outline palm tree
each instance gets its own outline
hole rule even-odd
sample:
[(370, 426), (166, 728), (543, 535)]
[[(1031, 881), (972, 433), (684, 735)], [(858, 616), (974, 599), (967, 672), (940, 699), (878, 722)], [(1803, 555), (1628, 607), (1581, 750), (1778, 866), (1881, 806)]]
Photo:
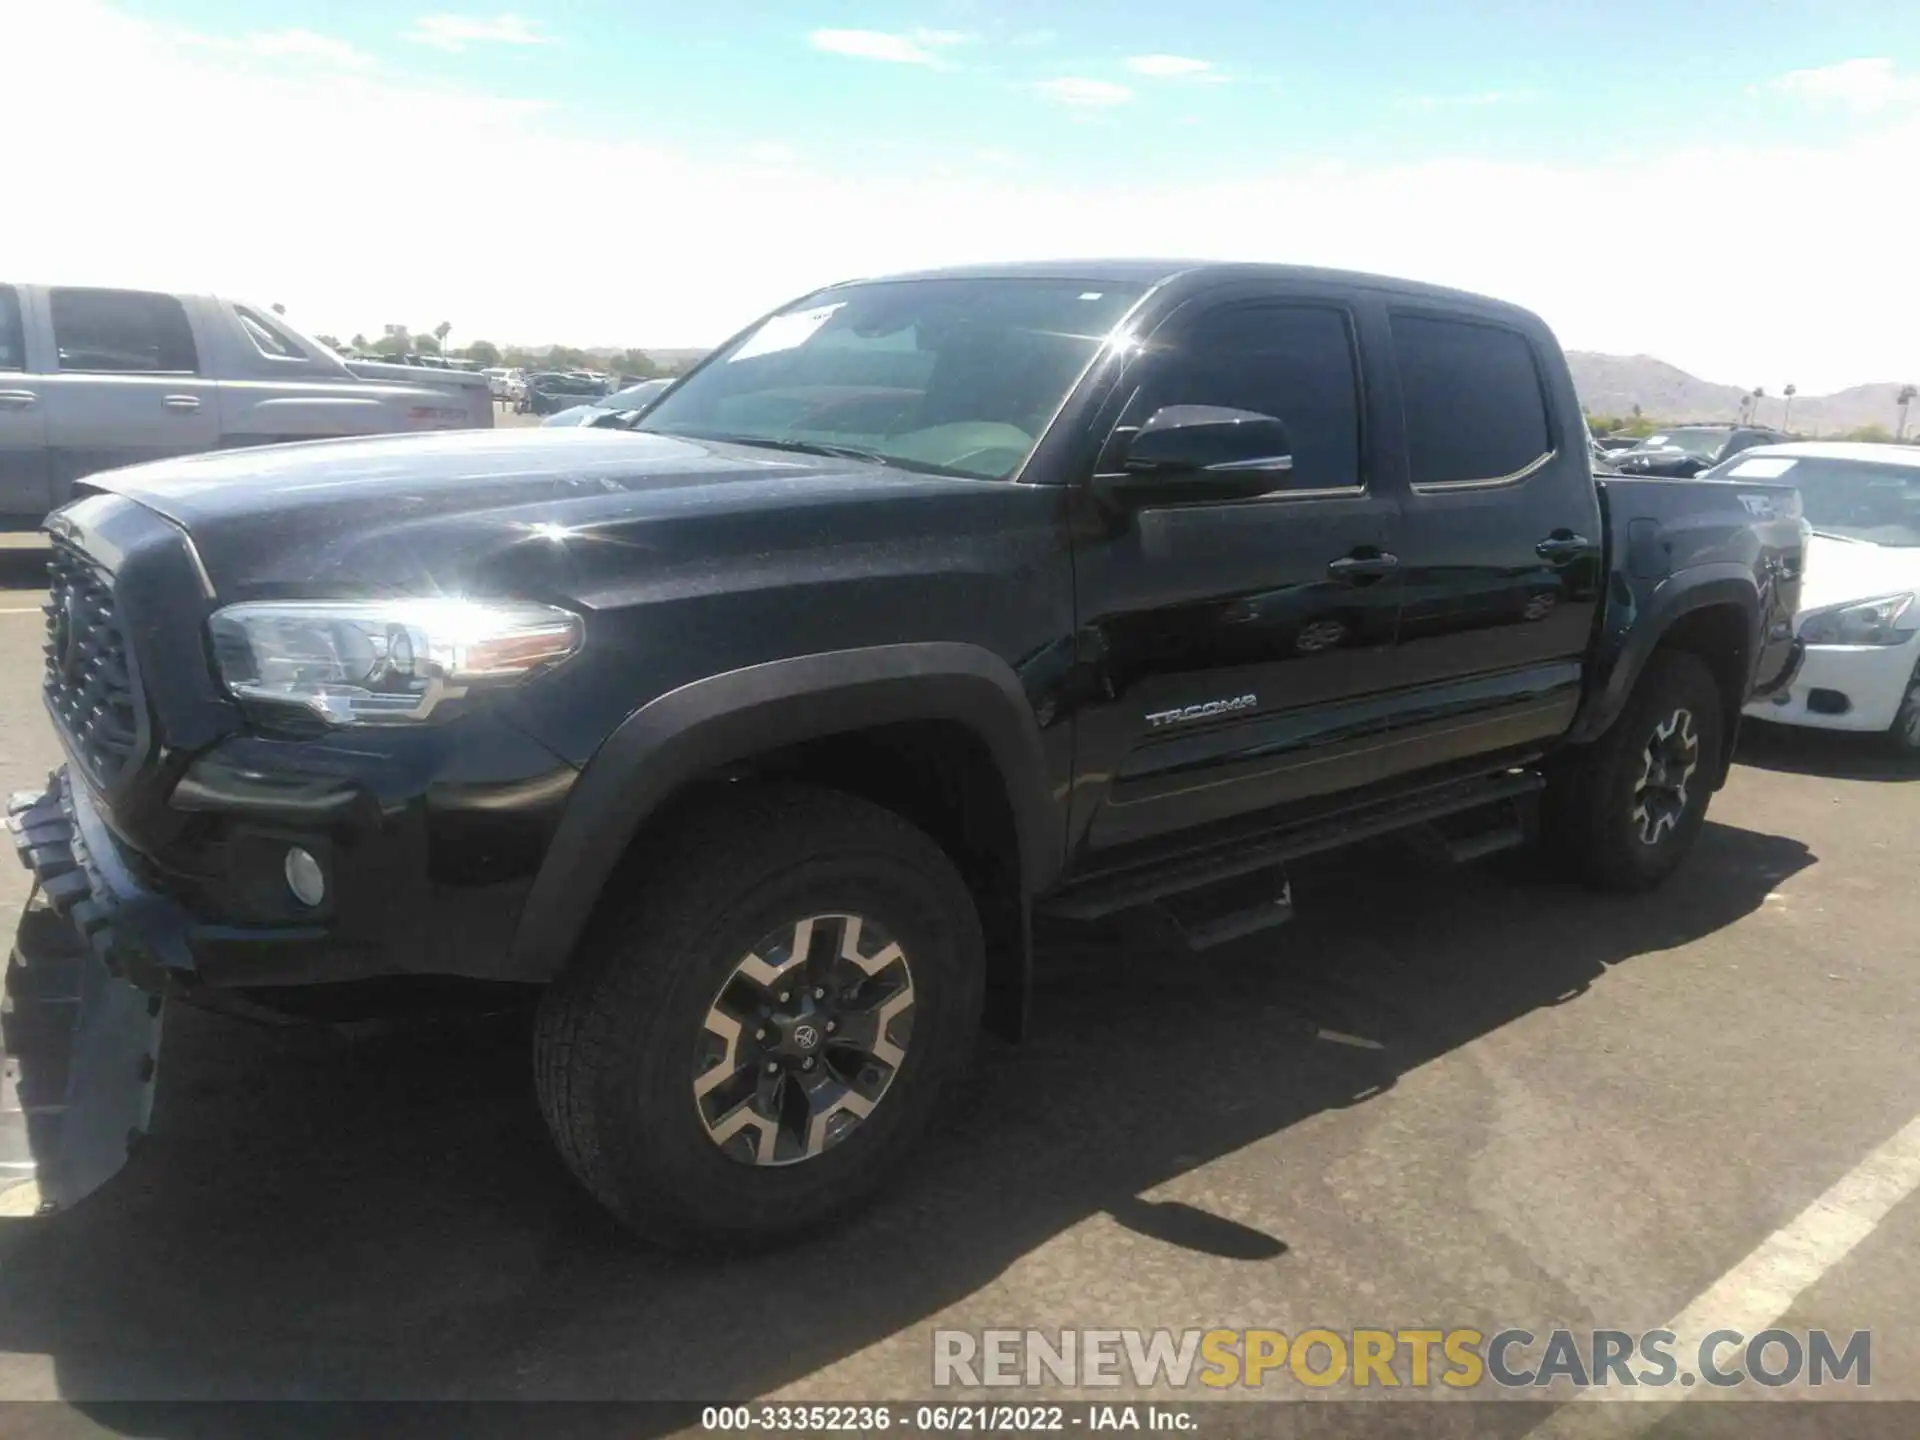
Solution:
[(1784, 388), (1785, 403), (1783, 411), (1782, 430), (1790, 429), (1790, 417), (1792, 400), (1797, 393), (1797, 386), (1789, 382)]
[(432, 332), (444, 354), (446, 338), (453, 327), (451, 322), (444, 320), (435, 326)]
[(1904, 441), (1909, 406), (1920, 393), (1912, 383), (1903, 386), (1897, 394), (1896, 399), (1899, 406), (1899, 415), (1896, 438)]
[(1748, 424), (1757, 422), (1759, 403), (1765, 396), (1764, 387), (1755, 387), (1750, 396), (1746, 417)]

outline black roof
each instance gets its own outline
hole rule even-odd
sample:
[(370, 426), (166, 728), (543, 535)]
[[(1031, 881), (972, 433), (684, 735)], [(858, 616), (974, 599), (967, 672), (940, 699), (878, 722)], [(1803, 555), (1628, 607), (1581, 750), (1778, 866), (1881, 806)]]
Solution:
[(839, 284), (932, 279), (1044, 279), (1102, 281), (1156, 286), (1179, 277), (1216, 281), (1253, 280), (1315, 282), (1387, 290), (1403, 294), (1521, 309), (1494, 298), (1421, 282), (1360, 272), (1296, 265), (1171, 259), (1113, 258), (1105, 259), (1008, 262), (933, 269), (845, 280)]

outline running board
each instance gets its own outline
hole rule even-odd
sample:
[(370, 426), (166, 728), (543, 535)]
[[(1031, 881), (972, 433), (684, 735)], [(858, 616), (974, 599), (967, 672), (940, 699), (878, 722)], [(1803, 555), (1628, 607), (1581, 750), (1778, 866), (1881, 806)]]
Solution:
[(1290, 885), (1282, 868), (1234, 878), (1159, 902), (1156, 908), (1169, 919), (1190, 951), (1201, 952), (1280, 926), (1292, 918), (1294, 911)]
[[(1099, 919), (1229, 880), (1282, 866), (1288, 861), (1428, 824), (1465, 811), (1516, 800), (1544, 789), (1545, 779), (1536, 771), (1524, 770), (1449, 785), (1415, 796), (1340, 815), (1251, 841), (1237, 840), (1231, 845), (1157, 865), (1142, 865), (1091, 877), (1042, 903), (1040, 912), (1050, 917), (1078, 921)], [(1488, 832), (1448, 843), (1448, 852), (1456, 858), (1472, 858), (1520, 843), (1524, 836), (1518, 825), (1508, 822)]]

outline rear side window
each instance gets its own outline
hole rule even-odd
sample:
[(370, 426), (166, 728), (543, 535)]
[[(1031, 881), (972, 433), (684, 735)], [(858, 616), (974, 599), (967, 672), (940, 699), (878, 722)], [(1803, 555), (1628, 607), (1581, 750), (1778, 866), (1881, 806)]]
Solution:
[(1291, 434), (1294, 464), (1285, 488), (1308, 490), (1351, 488), (1363, 485), (1359, 386), (1351, 326), (1344, 310), (1308, 304), (1255, 303), (1224, 306), (1201, 315), (1171, 353), (1152, 371), (1134, 408), (1140, 422), (1165, 405), (1206, 405), (1246, 410), (1283, 420)]
[(1397, 357), (1412, 483), (1416, 485), (1481, 484), (1514, 478), (1547, 455), (1552, 447), (1544, 390), (1531, 343), (1520, 333), (1487, 324), (1396, 313), (1391, 322)]
[(97, 289), (55, 289), (50, 292), (51, 313), (60, 370), (85, 372), (195, 374), (199, 369), (191, 329), (183, 306), (172, 296), (144, 292)]
[(235, 310), (242, 325), (257, 348), (267, 357), (300, 360), (308, 359), (305, 352), (266, 318), (248, 307), (236, 305)]
[(0, 285), (0, 371), (21, 371), (25, 369), (24, 336), (17, 292), (12, 286)]

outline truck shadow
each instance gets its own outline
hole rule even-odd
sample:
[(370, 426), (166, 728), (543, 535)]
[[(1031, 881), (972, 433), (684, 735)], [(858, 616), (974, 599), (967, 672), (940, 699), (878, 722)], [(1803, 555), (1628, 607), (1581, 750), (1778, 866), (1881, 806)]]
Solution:
[[(1302, 916), (1292, 926), (1197, 961), (1154, 942), (1053, 944), (1046, 953), (1033, 1040), (1016, 1051), (990, 1045), (966, 1103), (913, 1168), (847, 1227), (776, 1256), (713, 1262), (668, 1258), (630, 1243), (578, 1192), (552, 1155), (526, 1083), (524, 1035), (499, 1023), (349, 1042), (328, 1031), (266, 1031), (189, 1012), (171, 1030), (155, 1137), (145, 1155), (79, 1210), (46, 1220), (0, 1222), (0, 1351), (50, 1356), (58, 1391), (109, 1429), (122, 1425), (111, 1402), (248, 1398), (746, 1399), (792, 1382), (937, 1314), (1074, 1224), (1102, 1213), (1134, 1233), (1250, 1266), (1289, 1266), (1286, 1240), (1143, 1191), (1324, 1111), (1364, 1104), (1411, 1069), (1542, 1007), (1575, 1003), (1612, 968), (1728, 927), (1814, 858), (1798, 841), (1710, 824), (1684, 879), (1654, 896), (1623, 901), (1555, 885), (1518, 885), (1493, 869), (1430, 869), (1398, 849), (1362, 853), (1294, 875)], [(689, 1424), (613, 1409), (605, 1433), (639, 1434)], [(193, 1427), (141, 1406), (141, 1433), (186, 1435)]]

